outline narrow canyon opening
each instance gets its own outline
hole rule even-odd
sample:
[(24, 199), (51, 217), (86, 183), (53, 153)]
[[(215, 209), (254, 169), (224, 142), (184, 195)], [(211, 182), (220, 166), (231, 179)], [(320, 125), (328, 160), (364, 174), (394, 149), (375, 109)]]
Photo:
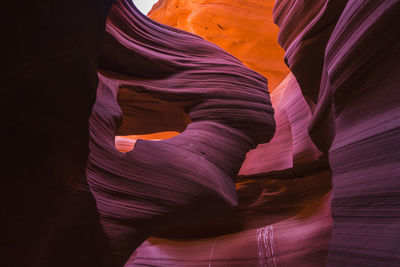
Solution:
[(156, 141), (168, 139), (176, 136), (183, 132), (191, 121), (191, 119), (185, 111), (185, 107), (189, 104), (186, 102), (174, 102), (161, 99), (150, 93), (139, 91), (132, 87), (126, 86), (120, 88), (117, 97), (118, 103), (123, 113), (122, 122), (116, 132), (115, 143), (116, 149), (122, 153), (126, 153), (133, 150), (138, 139)]

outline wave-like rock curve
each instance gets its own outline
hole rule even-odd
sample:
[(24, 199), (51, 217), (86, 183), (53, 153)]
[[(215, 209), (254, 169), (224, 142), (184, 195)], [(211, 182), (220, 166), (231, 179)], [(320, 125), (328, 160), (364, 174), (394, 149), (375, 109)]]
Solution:
[[(102, 45), (99, 62), (100, 68), (100, 84), (90, 123), (90, 153), (87, 171), (89, 186), (96, 200), (102, 224), (115, 249), (128, 255), (149, 235), (160, 231), (183, 220), (189, 223), (202, 217), (229, 211), (231, 206), (237, 203), (234, 181), (247, 152), (259, 143), (269, 141), (275, 130), (273, 111), (268, 95), (266, 78), (243, 66), (241, 62), (218, 47), (197, 36), (153, 22), (138, 11), (130, 1), (121, 0), (114, 3), (107, 19), (106, 34)], [(179, 136), (156, 142), (141, 140), (136, 141), (134, 150), (126, 153), (119, 152), (114, 145), (116, 132), (120, 126), (123, 114), (117, 100), (121, 90), (125, 92), (124, 103), (134, 105), (135, 96), (143, 94), (169, 103), (188, 115), (191, 121)], [(171, 130), (156, 124), (150, 131)], [(125, 131), (135, 130), (127, 126)]]
[(332, 266), (397, 266), (400, 262), (399, 254), (400, 196), (399, 162), (400, 154), (400, 124), (399, 64), (400, 49), (399, 42), (398, 19), (400, 8), (399, 1), (310, 1), (311, 9), (301, 1), (283, 1), (277, 1), (274, 12), (275, 20), (281, 29), (279, 41), (286, 51), (286, 61), (296, 77), (305, 96), (316, 104), (309, 130), (312, 140), (322, 151), (329, 152), (329, 160), (333, 174), (332, 179), (333, 189), (332, 210), (334, 221), (327, 265)]
[(276, 41), (277, 35), (279, 30), (273, 22), (272, 17), (272, 13), (274, 1), (247, 0), (243, 1), (221, 0), (193, 0), (189, 1), (175, 0), (160, 0), (154, 5), (153, 9), (149, 12), (148, 16), (153, 19), (164, 24), (174, 27), (196, 34), (217, 45), (241, 60), (246, 66), (256, 71), (262, 75), (268, 78), (270, 93), (274, 90), (285, 77), (289, 71), (283, 60), (284, 52)]

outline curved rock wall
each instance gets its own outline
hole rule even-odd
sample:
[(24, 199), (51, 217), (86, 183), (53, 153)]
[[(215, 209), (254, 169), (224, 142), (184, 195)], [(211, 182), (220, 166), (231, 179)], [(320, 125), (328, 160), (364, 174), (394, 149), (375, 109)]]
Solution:
[[(294, 76), (289, 74), (272, 93), (271, 98), (274, 107), (277, 131), (270, 143), (264, 143), (247, 153), (245, 161), (241, 167), (236, 185), (240, 202), (230, 215), (215, 216), (208, 224), (204, 222), (190, 226), (179, 225), (179, 230), (169, 228), (169, 234), (164, 233), (149, 238), (144, 245), (140, 246), (127, 266), (138, 266), (146, 264), (161, 266), (171, 265), (178, 266), (206, 264), (224, 266), (290, 266), (297, 264), (308, 266), (322, 266), (326, 260), (331, 227), (330, 202), (330, 172), (327, 160), (313, 143), (308, 134), (307, 127), (312, 118), (313, 104), (302, 96), (302, 92)], [(258, 28), (248, 21), (259, 17), (252, 17), (240, 24), (235, 20), (236, 14), (243, 14), (243, 10), (235, 8), (242, 5), (249, 9), (262, 6), (264, 11), (257, 9), (255, 13), (259, 12), (268, 19), (267, 6), (274, 4), (267, 1), (251, 1), (233, 2), (213, 1), (202, 6), (201, 1), (183, 1), (176, 9), (174, 5), (181, 1), (160, 1), (153, 9), (150, 16), (158, 21), (200, 34), (210, 40), (209, 31), (200, 31), (194, 23), (192, 28), (188, 27), (192, 21), (188, 16), (193, 16), (205, 27), (211, 28), (221, 17), (229, 23), (234, 23), (236, 28), (243, 31), (241, 35), (234, 31), (224, 32), (224, 38), (212, 40), (223, 48), (230, 36), (239, 43), (257, 44), (258, 38), (264, 38), (262, 28)], [(241, 61), (244, 53), (243, 47), (237, 46), (236, 55)], [(260, 64), (264, 64), (264, 57), (261, 53), (257, 59)], [(246, 29), (254, 27), (255, 31), (243, 33)], [(275, 59), (275, 64), (283, 64), (282, 59)], [(257, 50), (268, 51), (265, 47), (258, 46)], [(222, 6), (233, 6), (226, 10)], [(274, 66), (268, 59), (269, 65)]]
[[(274, 92), (271, 96), (276, 111), (277, 133), (269, 144), (263, 144), (247, 154), (247, 158), (241, 169), (242, 178), (281, 177), (288, 174), (287, 170), (295, 170), (308, 160), (311, 166), (324, 166), (323, 159), (315, 161), (321, 154), (314, 144), (322, 151), (329, 155), (329, 162), (333, 169), (334, 192), (332, 202), (334, 225), (328, 260), (328, 265), (343, 266), (376, 265), (395, 266), (398, 262), (398, 215), (398, 150), (398, 116), (398, 82), (399, 34), (390, 25), (398, 25), (394, 16), (399, 9), (398, 1), (305, 1), (277, 1), (274, 10), (274, 18), (280, 29), (279, 42), (286, 51), (285, 59), (300, 86), (297, 92), (292, 90), (298, 85), (289, 78), (281, 84), (287, 89)], [(206, 21), (193, 14), (201, 11), (191, 11), (189, 3), (182, 9), (174, 5), (180, 1), (161, 1), (150, 14), (153, 18), (193, 32), (195, 28), (188, 28), (191, 14), (204, 25), (219, 19), (211, 10)], [(235, 257), (226, 252), (230, 249), (235, 250), (235, 244), (219, 254), (221, 262), (230, 259), (230, 265)], [(163, 247), (157, 240), (155, 245), (147, 246), (145, 256), (152, 255), (149, 249)], [(201, 243), (215, 252), (215, 240)], [(180, 259), (175, 253), (173, 257), (164, 254), (167, 262)], [(283, 256), (275, 258), (278, 265), (284, 263)], [(294, 257), (292, 263), (303, 262), (298, 258)], [(165, 251), (172, 251), (168, 246), (164, 246)], [(159, 8), (165, 19), (157, 13)], [(306, 169), (300, 168), (300, 173), (304, 174)], [(209, 12), (212, 4), (206, 3)], [(251, 182), (246, 185), (251, 189)]]
[[(332, 208), (334, 223), (328, 258), (328, 266), (397, 266), (400, 262), (399, 254), (400, 196), (399, 162), (400, 154), (400, 120), (399, 64), (400, 48), (399, 44), (398, 17), (400, 6), (399, 1), (316, 1), (315, 10), (306, 7), (303, 1), (284, 1), (277, 1), (274, 12), (275, 20), (281, 29), (279, 41), (286, 50), (285, 58), (299, 83), (304, 95), (316, 103), (310, 128), (310, 134), (314, 142), (324, 151), (329, 151), (329, 160), (333, 174), (332, 180), (333, 188)], [(308, 21), (303, 24), (298, 23), (299, 17)], [(310, 66), (317, 71), (309, 71)], [(293, 28), (293, 22), (299, 27)]]
[[(289, 266), (321, 266), (326, 262), (331, 266), (399, 266), (400, 185), (399, 173), (400, 143), (399, 44), (398, 17), (400, 5), (396, 0), (372, 1), (297, 1), (277, 0), (273, 15), (280, 28), (279, 42), (286, 51), (285, 60), (293, 72), (272, 93), (277, 132), (270, 142), (275, 127), (265, 79), (216, 46), (194, 35), (156, 23), (141, 15), (128, 0), (120, 0), (112, 7), (98, 62), (97, 55), (103, 34), (105, 18), (111, 1), (65, 1), (34, 3), (8, 2), (4, 4), (7, 42), (2, 42), (2, 86), (0, 116), (3, 159), (0, 174), (2, 185), (2, 264), (6, 266), (120, 266), (145, 239), (128, 262), (128, 266), (156, 265)], [(268, 23), (261, 23), (272, 7), (272, 1), (171, 1), (159, 1), (150, 15), (173, 25), (202, 35), (233, 53), (247, 65), (271, 78), (273, 88), (286, 75), (276, 46), (265, 49), (277, 35)], [(170, 139), (157, 142), (139, 140), (133, 152), (121, 153), (116, 148), (116, 134), (133, 135), (170, 130), (183, 132)], [(90, 121), (90, 158), (87, 167), (89, 187), (82, 178), (88, 151), (88, 120), (97, 86), (96, 65), (101, 67), (96, 102)], [(147, 120), (149, 114), (163, 114), (163, 119)], [(333, 192), (331, 197), (330, 166), (332, 170)], [(257, 149), (247, 152), (261, 142)]]
[(153, 19), (164, 24), (184, 30), (201, 36), (207, 40), (218, 45), (226, 51), (238, 58), (247, 66), (268, 78), (270, 91), (274, 90), (289, 72), (283, 61), (283, 57), (284, 53), (277, 43), (278, 29), (274, 24), (272, 20), (272, 10), (274, 5), (274, 1), (245, 0), (240, 1), (224, 0), (160, 0), (147, 15)]
[[(100, 83), (90, 122), (90, 152), (87, 170), (89, 186), (96, 200), (103, 227), (116, 251), (127, 256), (150, 234), (156, 234), (180, 223), (191, 224), (200, 219), (230, 212), (232, 206), (238, 204), (234, 181), (247, 152), (256, 145), (270, 140), (275, 130), (274, 114), (268, 95), (267, 80), (260, 75), (244, 66), (241, 62), (218, 47), (197, 36), (152, 21), (140, 13), (129, 0), (121, 0), (114, 3), (108, 16), (105, 37), (101, 48), (99, 62), (100, 70)], [(138, 140), (133, 151), (120, 153), (114, 145), (116, 133), (122, 123), (123, 113), (117, 101), (121, 92), (125, 107), (138, 107), (135, 103), (138, 96), (144, 95), (173, 105), (181, 114), (187, 114), (191, 121), (180, 135), (158, 142)], [(148, 131), (168, 130), (156, 123)], [(123, 132), (140, 131), (136, 126), (126, 127)], [(130, 116), (140, 116), (141, 112), (124, 114), (125, 121)], [(170, 109), (166, 105), (164, 112), (169, 113)]]
[(274, 105), (277, 131), (270, 142), (261, 145), (247, 154), (245, 162), (242, 166), (236, 184), (238, 195), (238, 204), (230, 214), (216, 214), (211, 217), (205, 217), (196, 224), (185, 222), (153, 236), (137, 249), (127, 266), (153, 265), (158, 266), (200, 266), (204, 265), (219, 266), (292, 266), (296, 264), (302, 266), (323, 266), (326, 260), (332, 222), (330, 207), (330, 180), (331, 174), (327, 160), (312, 143), (307, 134), (307, 126), (311, 118), (311, 113), (307, 104), (293, 75), (289, 75), (271, 95)]

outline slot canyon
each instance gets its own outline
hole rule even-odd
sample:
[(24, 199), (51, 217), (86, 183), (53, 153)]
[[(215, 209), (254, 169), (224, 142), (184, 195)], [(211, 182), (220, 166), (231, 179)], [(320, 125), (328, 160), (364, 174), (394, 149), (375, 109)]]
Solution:
[(23, 1), (3, 2), (3, 27), (0, 111), (1, 135), (1, 266), (13, 267), (216, 266), (339, 266), (400, 266), (400, 20), (400, 0), (159, 0), (145, 16), (131, 0), (47, 0), (39, 2)]

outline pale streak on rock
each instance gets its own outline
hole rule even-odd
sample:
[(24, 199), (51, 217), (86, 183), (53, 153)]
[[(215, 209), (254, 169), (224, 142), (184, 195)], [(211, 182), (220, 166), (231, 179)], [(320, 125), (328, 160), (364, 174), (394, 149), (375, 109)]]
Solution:
[(215, 238), (213, 243), (212, 246), (209, 258), (209, 267), (213, 266), (212, 265), (212, 264), (211, 262), (214, 251), (215, 246), (216, 244), (217, 238)]
[(274, 234), (274, 230), (273, 225), (268, 225), (264, 227), (257, 229), (257, 240), (260, 266), (265, 267), (277, 267), (275, 251)]

